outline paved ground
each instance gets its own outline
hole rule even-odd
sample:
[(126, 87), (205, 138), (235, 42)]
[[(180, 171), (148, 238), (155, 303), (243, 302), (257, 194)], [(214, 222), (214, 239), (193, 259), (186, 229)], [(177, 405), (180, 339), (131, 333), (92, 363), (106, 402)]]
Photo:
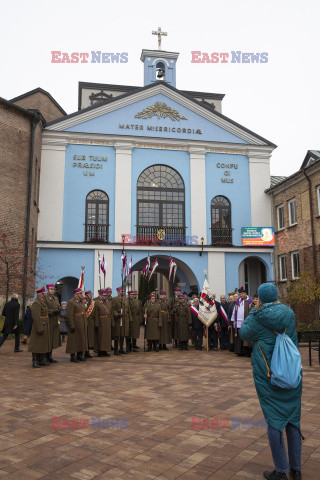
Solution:
[[(172, 349), (168, 352), (137, 353), (119, 357), (97, 358), (78, 364), (71, 364), (62, 346), (54, 355), (60, 363), (36, 370), (31, 368), (31, 353), (13, 354), (13, 341), (7, 341), (0, 351), (1, 378), (0, 415), (0, 479), (87, 480), (92, 479), (145, 480), (149, 479), (166, 480), (180, 479), (187, 480), (232, 480), (262, 479), (261, 471), (272, 467), (265, 428), (236, 428), (232, 416), (247, 419), (263, 419), (253, 384), (250, 359), (240, 358), (229, 352), (200, 352), (192, 350), (182, 352)], [(303, 444), (303, 471), (305, 480), (320, 479), (320, 371), (314, 351), (314, 367), (307, 367), (306, 349), (302, 349), (304, 366), (304, 385), (302, 431), (306, 438)], [(197, 429), (192, 428), (193, 417), (208, 419), (213, 428)], [(88, 428), (51, 428), (63, 424), (63, 420), (52, 421), (57, 417), (64, 419), (64, 426)], [(71, 419), (82, 419), (82, 425), (71, 424)], [(128, 428), (117, 428), (116, 419), (123, 419), (119, 426)], [(91, 420), (101, 418), (100, 425)]]

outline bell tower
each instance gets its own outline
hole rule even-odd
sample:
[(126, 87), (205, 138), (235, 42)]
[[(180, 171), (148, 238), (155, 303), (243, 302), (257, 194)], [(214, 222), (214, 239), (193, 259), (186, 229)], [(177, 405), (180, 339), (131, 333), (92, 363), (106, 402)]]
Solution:
[(176, 87), (176, 64), (179, 53), (173, 52), (169, 52), (161, 50), (161, 42), (162, 36), (167, 36), (167, 32), (162, 32), (159, 26), (157, 31), (153, 31), (152, 34), (158, 36), (158, 50), (147, 50), (143, 49), (141, 55), (141, 60), (144, 64), (144, 86), (158, 81), (164, 81), (172, 86)]

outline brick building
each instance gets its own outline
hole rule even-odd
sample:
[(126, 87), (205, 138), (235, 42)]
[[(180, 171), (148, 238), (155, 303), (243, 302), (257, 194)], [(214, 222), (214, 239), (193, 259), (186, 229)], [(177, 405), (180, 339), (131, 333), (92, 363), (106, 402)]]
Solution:
[(275, 233), (274, 277), (279, 288), (280, 296), (284, 299), (293, 282), (299, 278), (301, 272), (308, 271), (315, 277), (319, 276), (320, 260), (319, 248), (320, 244), (320, 151), (309, 150), (301, 166), (300, 170), (288, 177), (272, 177), (272, 185), (266, 192), (270, 194), (272, 201), (273, 220)]
[(39, 207), (39, 186), (41, 162), (42, 134), (45, 123), (67, 114), (50, 95), (42, 89), (38, 88), (8, 101), (0, 97), (0, 150), (1, 182), (0, 199), (1, 203), (0, 218), (0, 303), (4, 302), (5, 298), (13, 293), (18, 293), (24, 310), (27, 300), (34, 297), (34, 283), (36, 268), (36, 242)]

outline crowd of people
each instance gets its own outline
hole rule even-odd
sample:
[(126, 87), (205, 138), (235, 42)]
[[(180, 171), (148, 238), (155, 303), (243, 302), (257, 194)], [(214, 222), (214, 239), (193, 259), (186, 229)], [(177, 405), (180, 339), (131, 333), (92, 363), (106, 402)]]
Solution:
[[(27, 309), (24, 318), (24, 336), (22, 343), (26, 344), (29, 338), (29, 350), (32, 354), (32, 363), (34, 368), (39, 368), (56, 362), (52, 355), (53, 350), (59, 347), (66, 341), (66, 353), (70, 353), (70, 360), (75, 363), (92, 358), (92, 353), (96, 353), (99, 357), (105, 357), (111, 354), (118, 355), (138, 352), (140, 348), (137, 344), (143, 325), (144, 347), (147, 352), (154, 351), (167, 350), (170, 344), (181, 350), (188, 350), (190, 342), (197, 351), (207, 347), (211, 350), (230, 350), (237, 354), (251, 356), (251, 345), (241, 340), (239, 333), (243, 322), (250, 310), (257, 302), (257, 297), (251, 299), (243, 287), (235, 292), (220, 296), (220, 303), (213, 295), (217, 316), (207, 330), (197, 314), (201, 299), (196, 292), (182, 293), (179, 287), (174, 288), (174, 298), (168, 299), (166, 291), (152, 292), (145, 303), (139, 300), (137, 290), (130, 290), (126, 296), (123, 287), (117, 288), (117, 296), (112, 297), (112, 288), (101, 289), (95, 299), (90, 290), (84, 292), (80, 289), (74, 290), (72, 299), (68, 302), (64, 301), (60, 303), (53, 283), (36, 290), (37, 296)], [(17, 294), (4, 306), (3, 314), (6, 318), (2, 332), (0, 347), (11, 332), (15, 334), (15, 353), (20, 351), (20, 336), (18, 328), (19, 308)]]

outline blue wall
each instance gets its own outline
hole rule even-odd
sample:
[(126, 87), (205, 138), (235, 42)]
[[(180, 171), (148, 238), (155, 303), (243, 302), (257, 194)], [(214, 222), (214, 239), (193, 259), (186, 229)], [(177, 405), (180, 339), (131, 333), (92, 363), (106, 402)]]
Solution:
[[(64, 188), (63, 234), (62, 241), (73, 241), (80, 242), (84, 241), (85, 235), (85, 217), (86, 197), (89, 192), (96, 189), (102, 190), (106, 192), (109, 198), (109, 237), (111, 242), (114, 242), (115, 203), (115, 150), (113, 147), (82, 145), (72, 145), (67, 145), (66, 152), (65, 181)], [(98, 169), (78, 168), (73, 166), (74, 162), (79, 163), (97, 164), (98, 163), (102, 165), (102, 169)], [(107, 161), (90, 161), (89, 156), (107, 157)], [(79, 156), (86, 155), (86, 160), (74, 160), (74, 154)], [(89, 170), (94, 172), (94, 176), (89, 176)], [(88, 174), (86, 177), (84, 171)]]
[(251, 253), (253, 254), (247, 252), (243, 253), (225, 253), (225, 264), (226, 286), (226, 291), (230, 292), (239, 287), (239, 266), (242, 261), (246, 258), (250, 257), (254, 257), (259, 259), (263, 262), (266, 267), (267, 281), (272, 281), (273, 277), (273, 270), (271, 260), (271, 253)]
[(148, 167), (155, 164), (161, 164), (169, 166), (178, 171), (184, 182), (185, 190), (185, 221), (187, 229), (186, 234), (191, 236), (191, 207), (190, 184), (190, 164), (189, 153), (184, 151), (164, 150), (152, 149), (134, 148), (132, 154), (132, 196), (131, 235), (136, 235), (137, 213), (137, 180), (142, 171)]
[[(172, 138), (200, 140), (246, 144), (247, 142), (232, 134), (202, 117), (176, 102), (161, 94), (158, 94), (144, 100), (139, 101), (111, 112), (69, 128), (65, 131), (94, 133), (124, 135), (129, 135), (149, 137)], [(187, 119), (178, 121), (168, 118), (157, 118), (156, 116), (146, 119), (134, 117), (147, 107), (154, 105), (157, 102), (164, 102), (168, 106), (178, 111), (178, 113)], [(147, 126), (161, 127), (162, 131), (147, 130)], [(187, 132), (188, 129), (195, 130), (201, 129), (201, 134)], [(175, 132), (164, 131), (164, 127), (174, 128)], [(129, 125), (128, 129), (119, 127), (119, 124)], [(177, 132), (177, 129), (182, 129), (185, 128), (186, 132)], [(143, 129), (138, 128), (142, 125)]]
[(94, 250), (48, 248), (40, 248), (37, 264), (37, 272), (36, 285), (45, 285), (49, 283), (55, 283), (60, 279), (64, 277), (71, 277), (80, 278), (81, 270), (81, 266), (85, 266), (85, 288), (93, 290), (94, 280)]
[[(207, 216), (207, 232), (208, 244), (211, 243), (211, 202), (212, 198), (218, 195), (222, 195), (228, 198), (231, 204), (232, 239), (234, 246), (242, 246), (241, 231), (241, 227), (246, 226), (251, 227), (251, 208), (250, 189), (249, 166), (248, 157), (241, 155), (206, 153), (206, 194)], [(239, 168), (218, 168), (216, 164), (237, 164)], [(221, 178), (233, 179), (233, 183), (222, 183)], [(230, 176), (223, 175), (225, 171), (230, 171)]]

